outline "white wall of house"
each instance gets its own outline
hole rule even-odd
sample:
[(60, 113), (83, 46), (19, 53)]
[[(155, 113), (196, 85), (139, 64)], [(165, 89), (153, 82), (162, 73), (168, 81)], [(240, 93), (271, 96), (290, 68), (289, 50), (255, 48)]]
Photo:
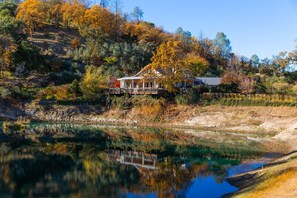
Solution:
[[(154, 78), (144, 80), (142, 77), (138, 77), (134, 76), (132, 77), (126, 77), (118, 79), (120, 82), (120, 88), (127, 89), (140, 89), (144, 88), (147, 89), (156, 89), (160, 88), (160, 84), (158, 84)], [(195, 77), (190, 84), (188, 83), (183, 82), (177, 83), (177, 87), (183, 88), (188, 86), (186, 85), (188, 84), (194, 86), (201, 84), (198, 82), (201, 82), (207, 85), (212, 86), (216, 86), (220, 84), (221, 84), (221, 78), (217, 77)]]
[(125, 88), (126, 85), (125, 80), (120, 80), (120, 88)]

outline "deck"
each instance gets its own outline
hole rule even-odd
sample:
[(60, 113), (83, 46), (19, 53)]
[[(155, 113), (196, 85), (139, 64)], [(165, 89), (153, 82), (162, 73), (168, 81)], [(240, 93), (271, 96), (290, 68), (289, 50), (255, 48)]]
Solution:
[(109, 150), (108, 152), (107, 150), (107, 155), (110, 161), (118, 162), (125, 165), (129, 165), (133, 166), (139, 170), (140, 168), (150, 170), (154, 170), (158, 169), (157, 166), (159, 160), (157, 155), (134, 151), (127, 151), (113, 150)]
[(112, 95), (121, 95), (125, 94), (138, 95), (159, 95), (165, 92), (165, 90), (163, 89), (143, 88), (109, 88), (108, 93)]

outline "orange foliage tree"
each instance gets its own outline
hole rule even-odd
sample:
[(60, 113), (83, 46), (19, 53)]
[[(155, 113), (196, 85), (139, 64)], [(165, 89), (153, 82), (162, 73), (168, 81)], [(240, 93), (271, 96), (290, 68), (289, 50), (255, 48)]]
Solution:
[(224, 84), (232, 85), (230, 84), (237, 85), (239, 89), (242, 93), (251, 93), (255, 90), (253, 89), (255, 84), (255, 83), (254, 79), (250, 76), (243, 74), (238, 73), (238, 72), (231, 71), (227, 71), (223, 74), (221, 83)]
[(153, 70), (158, 71), (163, 74), (157, 77), (159, 82), (165, 86), (168, 91), (172, 92), (176, 91), (175, 85), (180, 82), (186, 82), (192, 77), (206, 70), (208, 66), (208, 62), (197, 54), (193, 53), (189, 53), (185, 51), (182, 47), (181, 43), (178, 41), (169, 41), (162, 44), (158, 47), (157, 52), (153, 55), (152, 62), (150, 66)]
[(161, 28), (157, 28), (152, 24), (146, 22), (142, 22), (137, 24), (130, 23), (126, 24), (125, 33), (129, 35), (129, 34), (133, 36), (137, 36), (138, 39), (141, 40), (148, 42), (154, 43), (158, 45), (162, 43), (162, 42), (166, 42), (170, 37), (170, 35), (164, 32)]
[(2, 35), (0, 37), (0, 77), (3, 77), (3, 71), (5, 71), (11, 64), (11, 55), (16, 51), (17, 47), (14, 41), (11, 37)]
[(38, 0), (26, 0), (20, 4), (17, 10), (17, 13), (16, 18), (21, 20), (24, 21), (25, 24), (27, 29), (28, 29), (30, 34), (32, 35), (36, 27), (41, 27), (44, 25), (46, 13), (45, 15), (45, 8), (43, 2), (42, 2)]
[(231, 71), (227, 71), (223, 74), (222, 79), (222, 84), (240, 84), (240, 75), (236, 72)]
[(58, 27), (60, 23), (62, 20), (62, 14), (61, 10), (63, 2), (62, 0), (49, 0), (51, 1), (46, 1), (46, 5), (47, 15), (47, 22)]
[(79, 29), (81, 31), (84, 25), (84, 19), (85, 9), (86, 11), (85, 5), (80, 3), (76, 0), (72, 3), (68, 2), (63, 3), (61, 8), (62, 18), (62, 23), (64, 27), (69, 28), (67, 27), (75, 28)]
[(115, 16), (110, 12), (106, 9), (98, 5), (93, 5), (90, 9), (86, 10), (84, 20), (86, 25), (85, 30), (83, 33), (89, 35), (94, 36), (96, 37), (101, 36), (104, 34), (110, 35), (114, 29), (115, 25)]

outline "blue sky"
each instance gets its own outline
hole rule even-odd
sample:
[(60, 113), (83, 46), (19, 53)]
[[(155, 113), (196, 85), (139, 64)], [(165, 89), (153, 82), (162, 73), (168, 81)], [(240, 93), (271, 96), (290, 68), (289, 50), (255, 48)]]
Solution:
[(179, 27), (191, 32), (193, 36), (197, 36), (202, 32), (207, 37), (213, 39), (217, 32), (224, 32), (231, 41), (233, 52), (249, 57), (255, 53), (262, 59), (266, 57), (270, 58), (274, 55), (281, 51), (291, 51), (295, 48), (297, 36), (297, 0), (181, 0), (123, 0), (123, 11), (128, 13), (132, 12), (135, 6), (139, 6), (144, 12), (144, 20), (155, 23), (158, 26), (162, 26), (166, 31), (173, 32)]

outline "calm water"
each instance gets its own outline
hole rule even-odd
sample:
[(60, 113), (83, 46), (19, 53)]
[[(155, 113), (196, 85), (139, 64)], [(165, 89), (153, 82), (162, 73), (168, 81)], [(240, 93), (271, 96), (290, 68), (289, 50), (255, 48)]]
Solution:
[(28, 129), (21, 132), (6, 132), (0, 131), (0, 197), (142, 197), (220, 197), (225, 194), (238, 190), (223, 180), (228, 176), (256, 168), (262, 164), (258, 162), (248, 163), (242, 162), (254, 159), (258, 159), (265, 154), (260, 147), (253, 142), (240, 141), (246, 139), (238, 137), (222, 137), (218, 138), (213, 134), (207, 135), (203, 138), (179, 131), (160, 129), (132, 128), (127, 129), (112, 127), (53, 124), (34, 124)]

